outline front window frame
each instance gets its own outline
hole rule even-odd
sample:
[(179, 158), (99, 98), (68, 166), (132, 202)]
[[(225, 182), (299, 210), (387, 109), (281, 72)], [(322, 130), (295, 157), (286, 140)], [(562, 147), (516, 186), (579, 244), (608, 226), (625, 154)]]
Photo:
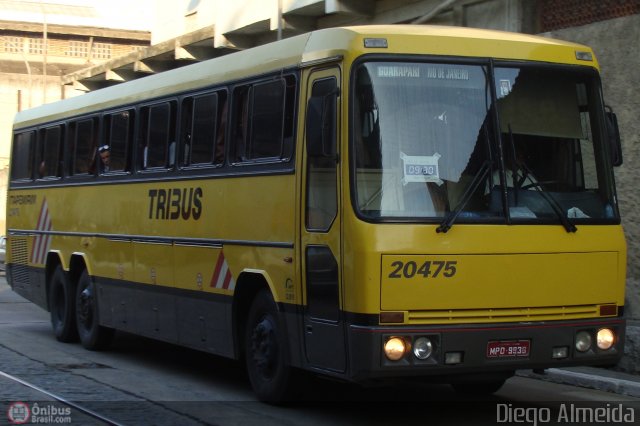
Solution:
[[(416, 55), (385, 55), (371, 54), (362, 56), (353, 63), (350, 74), (349, 121), (349, 164), (351, 204), (357, 217), (364, 221), (375, 223), (381, 222), (398, 223), (408, 222), (437, 224), (442, 222), (443, 216), (424, 217), (398, 216), (383, 216), (377, 217), (369, 215), (360, 210), (358, 198), (356, 177), (357, 173), (356, 168), (357, 155), (355, 127), (360, 117), (356, 117), (356, 88), (358, 68), (362, 65), (369, 62), (409, 63), (459, 65), (471, 65), (484, 67), (488, 70), (487, 79), (491, 93), (488, 115), (490, 119), (493, 132), (491, 146), (495, 147), (500, 171), (505, 169), (504, 158), (498, 154), (504, 151), (504, 136), (496, 129), (500, 129), (500, 123), (496, 108), (497, 97), (496, 88), (493, 84), (495, 80), (495, 68), (526, 68), (531, 67), (546, 70), (568, 71), (581, 73), (590, 84), (590, 109), (594, 110), (597, 123), (593, 131), (598, 133), (590, 139), (591, 145), (601, 151), (597, 160), (603, 164), (605, 169), (598, 171), (599, 178), (604, 180), (607, 188), (599, 186), (598, 191), (608, 196), (606, 203), (610, 204), (613, 210), (610, 216), (576, 220), (576, 224), (619, 224), (620, 220), (613, 171), (609, 157), (603, 99), (599, 73), (593, 68), (588, 66), (561, 64), (552, 64), (530, 61), (497, 60), (482, 58), (468, 58)], [(521, 220), (512, 216), (506, 207), (502, 216), (477, 218), (461, 216), (456, 218), (456, 223), (531, 224), (561, 224), (558, 217)]]

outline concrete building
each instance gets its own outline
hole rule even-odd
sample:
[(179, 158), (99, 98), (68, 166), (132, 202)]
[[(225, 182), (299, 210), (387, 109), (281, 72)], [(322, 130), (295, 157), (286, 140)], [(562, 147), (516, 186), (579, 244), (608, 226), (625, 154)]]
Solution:
[(151, 40), (152, 46), (62, 76), (62, 84), (83, 90), (91, 90), (214, 57), (316, 29), (344, 25), (401, 23), (455, 25), (504, 30), (544, 35), (586, 44), (594, 47), (602, 69), (605, 99), (617, 112), (623, 140), (624, 165), (616, 170), (619, 197), (628, 244), (627, 293), (626, 313), (629, 319), (627, 355), (620, 367), (628, 371), (640, 374), (640, 194), (634, 185), (640, 178), (635, 162), (640, 156), (640, 125), (635, 118), (640, 103), (637, 89), (640, 85), (640, 58), (634, 51), (640, 39), (640, 0), (601, 1), (597, 0), (270, 0), (237, 0), (232, 3), (220, 0), (157, 0)]
[(232, 5), (220, 0), (190, 0), (186, 2), (176, 2), (172, 0), (156, 0), (155, 26), (152, 31), (152, 47), (109, 62), (63, 76), (63, 83), (87, 90), (92, 90), (122, 81), (143, 77), (148, 74), (185, 65), (195, 61), (204, 60), (273, 41), (281, 37), (288, 37), (317, 29), (345, 25), (419, 23), (470, 26), (532, 33), (535, 27), (536, 20), (532, 2), (517, 0), (325, 0), (239, 0)]

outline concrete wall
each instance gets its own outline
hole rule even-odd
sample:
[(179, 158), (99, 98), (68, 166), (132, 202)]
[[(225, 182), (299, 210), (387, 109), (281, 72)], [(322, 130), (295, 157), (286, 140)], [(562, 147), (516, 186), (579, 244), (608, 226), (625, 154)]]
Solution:
[[(521, 0), (459, 0), (443, 8), (444, 0), (280, 0), (285, 20), (285, 37), (319, 28), (352, 25), (407, 23), (426, 15), (430, 15), (429, 24), (453, 25), (504, 30), (529, 32), (533, 19), (530, 11), (532, 3)], [(177, 2), (173, 0), (157, 0), (155, 19), (152, 34), (152, 44), (156, 44), (211, 25), (215, 26), (214, 47), (236, 46), (244, 48), (274, 40), (277, 28), (278, 0), (235, 0), (232, 4), (222, 0), (200, 0), (196, 9), (188, 11), (187, 6), (191, 2)], [(256, 37), (248, 41), (242, 39)]]
[[(21, 109), (23, 110), (43, 104), (44, 100), (43, 78), (42, 74), (34, 74), (30, 76), (26, 74), (0, 73), (0, 166), (9, 159), (12, 133), (12, 126), (15, 114)], [(70, 97), (82, 93), (60, 85), (60, 76), (48, 76), (46, 83), (46, 102), (59, 101), (63, 95), (61, 91), (65, 90), (64, 97)], [(0, 216), (4, 216), (4, 211), (0, 211)]]
[(628, 356), (621, 364), (621, 368), (640, 374), (640, 191), (636, 185), (640, 180), (640, 170), (637, 166), (640, 159), (640, 121), (637, 117), (640, 110), (640, 55), (638, 55), (638, 44), (640, 40), (640, 14), (627, 17), (614, 19), (583, 26), (555, 31), (546, 35), (556, 38), (587, 44), (594, 48), (601, 67), (605, 101), (612, 107), (617, 114), (623, 143), (624, 165), (615, 170), (618, 189), (618, 195), (628, 247), (626, 312), (629, 320), (627, 331), (628, 336), (626, 352)]
[[(167, 40), (175, 38), (198, 29), (213, 25), (216, 21), (216, 10), (219, 0), (201, 0), (198, 5), (197, 9), (192, 13), (187, 16), (187, 7), (190, 1), (160, 0), (155, 0), (155, 21), (152, 28), (152, 37), (151, 44), (154, 45)], [(227, 9), (233, 10), (236, 6), (230, 6), (228, 2), (224, 3)]]

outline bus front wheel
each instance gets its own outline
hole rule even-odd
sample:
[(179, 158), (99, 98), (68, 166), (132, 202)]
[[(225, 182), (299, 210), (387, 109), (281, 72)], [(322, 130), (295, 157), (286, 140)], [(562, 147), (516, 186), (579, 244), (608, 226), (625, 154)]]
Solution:
[(89, 350), (98, 350), (106, 348), (111, 343), (114, 333), (114, 329), (104, 327), (99, 324), (99, 320), (97, 294), (95, 286), (85, 269), (79, 278), (76, 293), (76, 324), (81, 343), (83, 347)]
[(75, 297), (75, 293), (66, 274), (60, 265), (58, 265), (51, 276), (49, 287), (49, 306), (51, 322), (55, 336), (58, 341), (67, 343), (77, 341), (78, 334), (74, 319)]
[(285, 401), (290, 394), (292, 373), (291, 368), (286, 362), (286, 347), (283, 328), (280, 324), (275, 303), (269, 292), (261, 291), (255, 298), (250, 309), (245, 335), (245, 358), (248, 375), (254, 391), (260, 400), (267, 402), (276, 403)]

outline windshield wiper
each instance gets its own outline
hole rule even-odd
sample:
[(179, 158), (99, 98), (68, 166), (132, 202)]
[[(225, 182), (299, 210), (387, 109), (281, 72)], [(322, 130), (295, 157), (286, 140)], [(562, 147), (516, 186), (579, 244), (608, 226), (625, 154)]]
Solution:
[[(436, 233), (446, 233), (451, 228), (462, 211), (482, 182), (484, 182), (491, 169), (491, 161), (487, 160), (483, 164), (474, 177), (470, 185), (468, 186), (455, 209), (448, 213), (444, 220), (436, 229)], [(537, 193), (547, 202), (559, 219), (566, 231), (572, 233), (576, 232), (577, 228), (570, 219), (563, 214), (561, 206), (553, 196), (544, 190), (539, 182), (534, 181), (532, 187), (538, 189)], [(531, 171), (524, 163), (520, 167), (527, 173), (533, 176)]]
[(460, 201), (455, 208), (455, 209), (449, 212), (442, 223), (436, 229), (436, 233), (446, 233), (453, 225), (457, 218), (471, 198), (482, 182), (484, 182), (491, 169), (491, 161), (486, 160), (476, 174), (471, 183), (467, 188), (462, 196)]
[[(538, 188), (538, 191), (542, 197), (550, 206), (561, 222), (567, 233), (575, 233), (577, 230), (576, 226), (565, 216), (560, 205), (552, 195), (546, 192), (537, 179), (531, 179), (532, 183), (531, 188)], [(517, 163), (514, 139), (510, 122), (508, 126), (509, 136), (509, 140), (512, 152), (514, 166), (515, 168)], [(523, 160), (522, 162), (516, 166), (523, 170), (524, 174), (523, 178), (527, 176), (535, 176)], [(519, 189), (516, 185), (514, 189), (514, 195), (516, 204), (517, 206), (517, 198)], [(518, 174), (515, 170), (511, 173)]]
[[(541, 186), (541, 183), (534, 179), (531, 188), (538, 188), (538, 192), (542, 197), (550, 206), (559, 219), (565, 229), (567, 233), (575, 233), (577, 230), (577, 228), (573, 222), (566, 216), (564, 214), (560, 205), (556, 199)], [(531, 170), (524, 163), (519, 166), (529, 175), (534, 176)]]

